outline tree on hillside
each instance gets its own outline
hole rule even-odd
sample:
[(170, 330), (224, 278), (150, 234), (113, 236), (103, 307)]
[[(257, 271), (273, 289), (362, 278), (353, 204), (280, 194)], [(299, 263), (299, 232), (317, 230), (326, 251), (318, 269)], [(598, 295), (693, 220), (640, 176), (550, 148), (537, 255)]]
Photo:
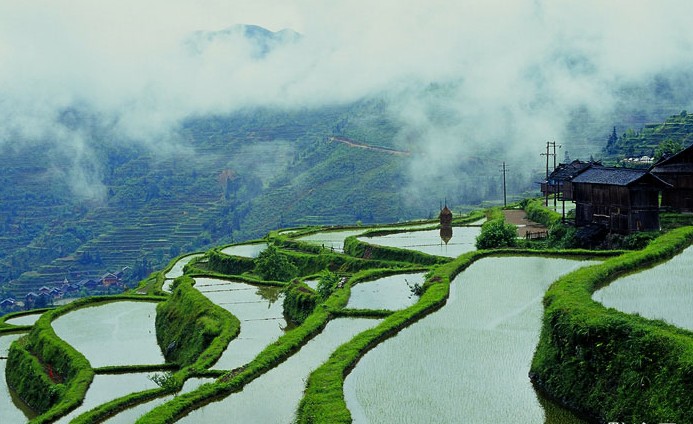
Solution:
[(616, 152), (616, 145), (618, 141), (618, 136), (616, 132), (616, 127), (614, 126), (611, 134), (608, 139), (606, 148), (606, 152), (610, 154), (612, 154)]
[(655, 148), (654, 157), (654, 161), (656, 162), (665, 157), (671, 156), (683, 150), (683, 146), (680, 141), (675, 141), (671, 139), (665, 139)]
[(289, 261), (286, 255), (282, 254), (276, 246), (271, 243), (266, 249), (261, 252), (259, 256), (255, 260), (255, 270), (264, 280), (279, 281), (288, 281), (297, 276), (298, 274), (298, 270), (296, 266)]

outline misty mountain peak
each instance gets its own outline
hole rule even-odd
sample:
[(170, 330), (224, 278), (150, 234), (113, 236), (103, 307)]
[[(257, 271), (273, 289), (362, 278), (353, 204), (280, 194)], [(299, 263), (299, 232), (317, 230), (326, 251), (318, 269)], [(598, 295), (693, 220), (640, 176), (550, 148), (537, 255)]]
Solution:
[(284, 29), (274, 32), (258, 25), (242, 24), (236, 24), (221, 30), (213, 31), (196, 31), (187, 39), (184, 44), (192, 53), (201, 54), (211, 46), (221, 44), (246, 43), (251, 49), (251, 56), (255, 59), (262, 59), (276, 49), (296, 42), (301, 38), (301, 34), (291, 29)]

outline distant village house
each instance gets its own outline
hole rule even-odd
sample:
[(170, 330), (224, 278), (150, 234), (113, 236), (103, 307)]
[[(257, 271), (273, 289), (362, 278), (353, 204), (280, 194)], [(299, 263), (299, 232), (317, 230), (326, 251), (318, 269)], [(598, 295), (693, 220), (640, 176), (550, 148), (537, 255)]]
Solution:
[(663, 207), (682, 212), (693, 212), (693, 145), (678, 153), (668, 157), (664, 158), (654, 165), (650, 172), (666, 182), (671, 186), (664, 189), (662, 195), (661, 206)]
[(628, 234), (638, 231), (659, 230), (659, 193), (671, 189), (672, 185), (647, 170), (639, 169), (604, 167), (600, 163), (574, 161), (569, 164), (560, 164), (542, 185), (542, 193), (546, 196), (555, 192), (561, 200), (569, 200), (575, 202), (575, 227), (581, 227), (596, 224), (613, 233)]

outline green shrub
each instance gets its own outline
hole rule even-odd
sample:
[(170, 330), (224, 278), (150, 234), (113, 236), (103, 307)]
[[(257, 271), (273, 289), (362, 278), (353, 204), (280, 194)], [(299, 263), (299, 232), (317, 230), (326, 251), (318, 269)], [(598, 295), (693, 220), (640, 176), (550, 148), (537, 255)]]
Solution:
[(620, 248), (630, 250), (639, 250), (645, 248), (650, 242), (658, 237), (660, 233), (656, 231), (652, 231), (650, 232), (638, 232), (627, 235), (623, 240), (621, 244)]
[(274, 244), (270, 244), (255, 260), (255, 272), (265, 280), (274, 281), (289, 281), (298, 275), (298, 268), (292, 263), (288, 259)]
[(476, 239), (476, 245), (477, 249), (492, 249), (510, 247), (516, 246), (517, 238), (517, 230), (515, 226), (506, 222), (502, 217), (485, 222), (481, 228), (481, 232)]
[(526, 213), (529, 220), (545, 225), (547, 227), (551, 227), (558, 223), (560, 223), (562, 218), (560, 214), (544, 206), (544, 202), (539, 199), (531, 199), (524, 204), (523, 208)]
[(294, 323), (299, 324), (303, 323), (308, 316), (312, 313), (319, 301), (319, 297), (312, 289), (302, 282), (295, 280), (286, 288), (283, 304), (283, 308), (285, 317)]
[(317, 287), (317, 291), (319, 296), (321, 300), (327, 299), (334, 291), (336, 289), (340, 279), (338, 275), (326, 269), (321, 273)]
[(574, 227), (565, 225), (561, 223), (555, 223), (549, 228), (547, 240), (548, 247), (562, 249), (568, 249), (577, 247), (576, 238), (576, 228)]

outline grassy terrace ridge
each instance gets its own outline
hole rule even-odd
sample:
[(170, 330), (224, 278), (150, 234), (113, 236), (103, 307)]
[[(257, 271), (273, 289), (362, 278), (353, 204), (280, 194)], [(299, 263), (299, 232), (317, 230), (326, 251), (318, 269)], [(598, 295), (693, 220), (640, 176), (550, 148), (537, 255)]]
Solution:
[[(32, 423), (42, 423), (51, 422), (63, 416), (81, 404), (95, 373), (88, 361), (83, 355), (56, 335), (51, 325), (52, 321), (60, 316), (77, 309), (117, 301), (161, 301), (160, 297), (123, 295), (98, 297), (81, 299), (59, 308), (48, 310), (40, 317), (26, 336), (11, 345), (8, 360), (7, 374), (8, 383), (26, 403), (39, 411), (40, 415), (30, 421)], [(62, 383), (56, 383), (47, 373), (47, 369), (62, 379)]]
[[(344, 378), (364, 354), (402, 329), (445, 305), (451, 280), (479, 258), (497, 255), (588, 258), (608, 258), (604, 263), (577, 271), (561, 278), (547, 292), (545, 303), (546, 309), (541, 339), (532, 367), (533, 380), (551, 395), (577, 411), (610, 419), (642, 419), (635, 415), (601, 415), (585, 406), (588, 400), (555, 389), (570, 389), (597, 379), (585, 373), (600, 371), (579, 369), (581, 363), (590, 363), (583, 355), (608, 344), (611, 353), (618, 352), (620, 362), (632, 359), (612, 345), (609, 331), (614, 330), (624, 343), (642, 339), (642, 349), (671, 348), (673, 353), (657, 353), (642, 359), (646, 371), (657, 369), (663, 357), (670, 372), (690, 379), (677, 380), (684, 388), (667, 390), (661, 396), (689, 400), (693, 387), (693, 333), (605, 308), (591, 300), (591, 294), (597, 287), (626, 272), (634, 271), (671, 257), (693, 241), (693, 227), (673, 230), (654, 241), (645, 250), (636, 252), (518, 248), (473, 251), (452, 259), (402, 249), (371, 245), (351, 237), (345, 240), (345, 254), (338, 254), (322, 247), (295, 239), (321, 230), (312, 226), (288, 233), (282, 230), (270, 232), (264, 239), (252, 241), (273, 243), (299, 270), (298, 280), (313, 278), (326, 268), (349, 277), (344, 287), (338, 288), (323, 302), (318, 302), (302, 323), (269, 345), (247, 365), (224, 373), (210, 369), (238, 332), (237, 319), (226, 310), (214, 304), (194, 288), (193, 277), (210, 277), (261, 285), (287, 286), (286, 282), (261, 280), (253, 271), (254, 260), (220, 253), (222, 248), (211, 249), (184, 267), (184, 276), (175, 279), (170, 295), (161, 290), (166, 275), (179, 260), (199, 252), (182, 255), (141, 282), (135, 292), (162, 294), (166, 296), (131, 295), (88, 298), (44, 313), (32, 330), (32, 334), (58, 316), (77, 308), (115, 300), (164, 301), (157, 310), (157, 320), (178, 329), (156, 328), (163, 351), (181, 335), (187, 333), (202, 334), (186, 346), (187, 353), (169, 358), (166, 366), (123, 367), (79, 368), (93, 373), (130, 372), (145, 369), (149, 371), (169, 371), (167, 381), (158, 388), (130, 394), (101, 405), (80, 415), (72, 422), (83, 423), (99, 422), (120, 411), (155, 398), (179, 391), (188, 378), (205, 376), (219, 378), (153, 409), (139, 419), (137, 423), (171, 423), (193, 410), (238, 391), (285, 360), (322, 331), (331, 319), (342, 317), (382, 318), (380, 325), (359, 334), (335, 350), (327, 361), (311, 373), (295, 419), (300, 423), (331, 423), (352, 422), (343, 395)], [(388, 275), (428, 270), (421, 297), (413, 306), (396, 311), (346, 308), (352, 285)], [(340, 227), (327, 230), (362, 229), (369, 234), (411, 231), (401, 223), (396, 228)], [(64, 415), (83, 400), (83, 394), (70, 397), (74, 405), (54, 411), (50, 421)], [(483, 211), (455, 220), (455, 226), (483, 219)], [(28, 326), (13, 326), (0, 321), (0, 332), (27, 331)], [(582, 358), (573, 358), (565, 345), (580, 342)], [(499, 207), (484, 211), (489, 220), (502, 214)], [(536, 201), (537, 213), (550, 222), (556, 217), (545, 213)], [(598, 397), (603, 402), (612, 393), (605, 389)], [(364, 249), (369, 249), (368, 259), (362, 259)], [(168, 320), (159, 310), (169, 309)], [(610, 390), (612, 381), (602, 387)], [(582, 372), (578, 378), (570, 372)]]
[[(395, 311), (374, 311), (373, 316), (385, 316), (384, 321), (376, 327), (363, 332), (338, 348), (324, 364), (312, 372), (307, 382), (306, 391), (299, 407), (297, 419), (297, 423), (350, 423), (352, 419), (343, 397), (343, 385), (345, 377), (363, 355), (387, 338), (395, 336), (400, 330), (444, 306), (449, 295), (449, 287), (452, 280), (474, 262), (484, 257), (501, 255), (512, 256), (531, 256), (580, 257), (584, 258), (613, 256), (612, 252), (600, 252), (581, 250), (559, 251), (555, 250), (543, 251), (520, 249), (499, 249), (495, 250), (479, 250), (466, 253), (447, 263), (435, 267), (427, 276), (423, 293), (418, 302), (406, 309)], [(364, 310), (358, 313), (366, 315)]]
[(540, 339), (533, 361), (530, 375), (535, 384), (549, 396), (594, 421), (655, 422), (688, 422), (693, 413), (693, 333), (657, 320), (651, 320), (605, 307), (591, 298), (594, 291), (623, 275), (668, 260), (693, 242), (693, 227), (683, 227), (671, 231), (654, 240), (643, 250), (623, 254), (599, 264), (575, 271), (560, 278), (548, 290), (544, 299), (545, 311)]
[[(428, 287), (421, 300), (413, 306), (402, 311), (393, 311), (375, 310), (371, 311), (344, 309), (350, 294), (351, 286), (360, 281), (368, 280), (395, 273), (417, 270), (421, 271), (429, 268), (412, 265), (407, 269), (367, 269), (355, 273), (344, 287), (336, 290), (324, 303), (318, 305), (302, 324), (282, 336), (276, 341), (268, 346), (247, 365), (231, 371), (213, 383), (206, 384), (191, 392), (179, 395), (165, 404), (157, 407), (139, 419), (137, 423), (170, 423), (193, 410), (213, 401), (218, 400), (240, 390), (247, 384), (281, 363), (321, 331), (332, 318), (343, 316), (389, 317), (374, 330), (369, 330), (348, 343), (357, 343), (358, 349), (349, 348), (352, 356), (359, 357), (379, 341), (391, 336), (417, 319), (443, 305), (447, 295), (447, 285), (438, 281), (439, 276), (448, 273), (448, 279), (452, 279), (474, 260), (469, 260), (461, 265), (449, 265), (459, 263), (458, 259), (438, 268), (429, 278), (427, 282)], [(493, 251), (477, 251), (461, 256), (462, 260), (497, 254), (518, 255), (538, 255), (586, 257), (604, 257), (613, 256), (613, 252), (597, 252), (581, 250), (561, 251), (545, 251), (508, 249)], [(332, 422), (331, 418), (317, 422)], [(363, 337), (370, 341), (364, 345)], [(225, 276), (235, 280), (237, 276)], [(341, 396), (341, 381), (339, 387), (339, 396)]]
[[(398, 233), (403, 232), (402, 228), (394, 228), (380, 227), (366, 231), (360, 236), (351, 236), (346, 238), (344, 244), (344, 252), (348, 255), (361, 258), (366, 257), (375, 260), (396, 261), (428, 266), (450, 262), (452, 258), (431, 255), (408, 249), (376, 245), (361, 240), (357, 237), (372, 237)], [(479, 211), (471, 214), (463, 218), (457, 218), (454, 225), (462, 225), (477, 221), (484, 217), (484, 213)], [(417, 229), (411, 231), (425, 231), (428, 229)]]
[[(171, 364), (171, 360), (167, 357), (167, 366), (157, 366), (159, 370), (169, 368), (172, 372), (159, 388), (132, 393), (103, 404), (82, 414), (71, 422), (76, 423), (88, 423), (99, 422), (123, 410), (159, 397), (180, 391), (187, 378), (204, 375), (211, 366), (220, 358), (230, 341), (237, 336), (240, 330), (240, 321), (229, 312), (213, 303), (193, 287), (193, 279), (189, 276), (183, 276), (176, 279), (172, 294), (157, 307), (157, 338), (164, 352), (170, 343), (172, 335), (192, 337), (189, 344), (183, 352), (172, 356), (179, 364)], [(136, 366), (130, 367), (117, 367), (119, 372), (133, 372), (142, 371), (141, 367)], [(193, 337), (197, 334), (202, 334), (202, 339)], [(195, 312), (190, 312), (189, 308), (194, 308)], [(172, 269), (173, 263), (166, 268)], [(191, 313), (184, 315), (185, 310)], [(182, 367), (175, 371), (178, 366)]]

